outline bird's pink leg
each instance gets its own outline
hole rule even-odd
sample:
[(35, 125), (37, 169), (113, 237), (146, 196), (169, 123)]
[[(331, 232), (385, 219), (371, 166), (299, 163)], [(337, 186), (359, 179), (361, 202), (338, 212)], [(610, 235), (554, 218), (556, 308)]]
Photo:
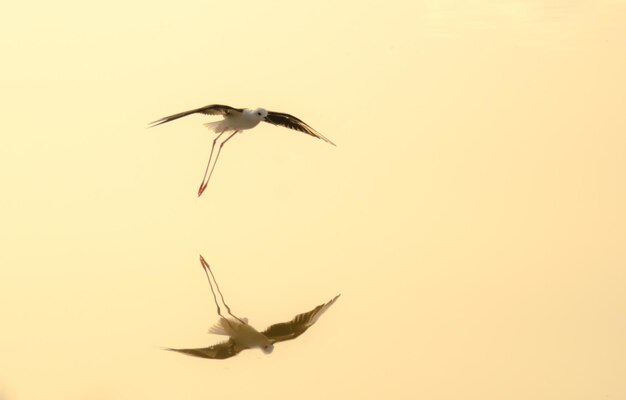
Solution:
[(211, 162), (213, 153), (216, 143), (220, 137), (221, 137), (224, 132), (220, 132), (215, 138), (213, 141), (212, 145), (208, 162), (205, 171), (202, 182), (198, 191), (198, 196), (200, 196), (205, 189), (206, 188), (205, 181)]
[(208, 265), (202, 256), (200, 256), (200, 260), (210, 285), (211, 289), (217, 309), (217, 312), (219, 316), (223, 318), (223, 315), (221, 314), (221, 310), (215, 294), (211, 280), (208, 275), (205, 265)]
[[(229, 315), (230, 315), (239, 321), (243, 324), (247, 324), (243, 320), (233, 314), (230, 308), (226, 303), (223, 295), (209, 265), (201, 255), (200, 257), (200, 261), (209, 282), (214, 299), (217, 309), (218, 315), (223, 318), (224, 318), (220, 311), (221, 311), (211, 282), (211, 278), (209, 276), (209, 272), (213, 280), (213, 281), (221, 298), (222, 302), (226, 308)], [(229, 321), (225, 318), (227, 322)]]
[[(221, 150), (224, 144), (229, 140), (236, 134), (240, 131), (235, 131), (229, 136), (219, 145), (213, 165), (209, 172), (209, 166), (211, 162), (212, 153), (216, 142), (219, 137), (223, 132), (219, 134), (219, 136), (214, 140), (209, 161), (207, 165), (207, 169), (205, 170), (205, 174), (203, 178), (203, 181), (199, 189), (198, 193), (198, 197), (200, 197), (206, 188), (211, 177), (216, 164), (217, 164)], [(206, 176), (208, 171), (208, 177)]]

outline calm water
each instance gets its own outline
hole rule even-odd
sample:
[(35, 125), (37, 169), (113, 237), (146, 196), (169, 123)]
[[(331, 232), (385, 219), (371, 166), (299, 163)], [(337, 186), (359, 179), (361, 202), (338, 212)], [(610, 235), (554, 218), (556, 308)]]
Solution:
[[(623, 2), (550, 1), (290, 2), (185, 3), (169, 4), (110, 2), (97, 8), (70, 0), (52, 5), (12, 4), (0, 22), (0, 43), (5, 50), (0, 77), (3, 143), (0, 149), (2, 191), (0, 273), (0, 397), (8, 399), (124, 399), (289, 398), (435, 399), (588, 399), (625, 397), (625, 251), (624, 131), (626, 6)], [(251, 350), (223, 362), (194, 359), (159, 350), (163, 347), (202, 347), (221, 340), (205, 332), (217, 320), (209, 289), (197, 260), (199, 252), (210, 262), (232, 309), (260, 329), (310, 309), (341, 292), (341, 299), (309, 330), (295, 341), (279, 344), (270, 356)], [(303, 135), (265, 125), (228, 143), (205, 195), (195, 196), (212, 137), (200, 124), (212, 118), (193, 117), (146, 131), (145, 125), (159, 117), (211, 103), (267, 108), (295, 114), (338, 144), (336, 148)]]

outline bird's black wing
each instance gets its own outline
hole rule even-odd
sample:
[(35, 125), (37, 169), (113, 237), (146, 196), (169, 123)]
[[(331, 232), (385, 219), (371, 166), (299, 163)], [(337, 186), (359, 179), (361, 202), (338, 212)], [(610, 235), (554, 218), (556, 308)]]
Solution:
[(294, 339), (302, 334), (315, 323), (322, 314), (341, 296), (339, 294), (327, 303), (318, 306), (308, 312), (297, 315), (293, 320), (285, 323), (279, 323), (272, 325), (263, 332), (262, 332), (272, 343)]
[(237, 109), (226, 105), (214, 104), (187, 111), (186, 111), (168, 116), (155, 121), (151, 122), (149, 127), (152, 127), (168, 122), (184, 117), (191, 114), (199, 113), (209, 115), (223, 115), (225, 116), (243, 112), (242, 108)]
[(266, 122), (279, 126), (281, 126), (298, 131), (302, 132), (317, 138), (325, 141), (333, 145), (335, 145), (332, 141), (325, 137), (307, 124), (298, 118), (292, 115), (284, 113), (269, 111), (265, 119)]
[(231, 339), (206, 348), (182, 349), (165, 348), (164, 350), (179, 352), (191, 356), (212, 359), (224, 359), (232, 357), (238, 354), (243, 348), (235, 344)]

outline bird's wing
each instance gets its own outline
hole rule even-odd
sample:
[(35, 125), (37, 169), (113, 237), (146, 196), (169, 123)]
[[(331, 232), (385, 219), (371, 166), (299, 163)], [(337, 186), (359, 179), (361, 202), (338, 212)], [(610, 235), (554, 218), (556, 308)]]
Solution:
[(234, 356), (244, 349), (244, 348), (235, 344), (231, 339), (206, 348), (182, 349), (167, 348), (164, 350), (180, 352), (187, 355), (204, 358), (215, 359), (226, 359)]
[(279, 323), (272, 325), (263, 332), (262, 332), (272, 343), (294, 339), (302, 334), (315, 323), (322, 314), (341, 296), (339, 294), (327, 303), (318, 306), (308, 312), (297, 315), (293, 320), (285, 323)]
[(335, 145), (332, 141), (322, 135), (307, 124), (298, 118), (289, 114), (277, 112), (269, 111), (265, 119), (266, 122), (276, 125), (299, 131), (320, 139), (325, 141), (333, 145)]
[(242, 108), (238, 109), (225, 105), (213, 104), (187, 111), (186, 111), (165, 117), (155, 121), (151, 122), (149, 127), (152, 127), (168, 122), (184, 117), (191, 114), (198, 113), (209, 115), (222, 115), (226, 116), (235, 114), (243, 112)]

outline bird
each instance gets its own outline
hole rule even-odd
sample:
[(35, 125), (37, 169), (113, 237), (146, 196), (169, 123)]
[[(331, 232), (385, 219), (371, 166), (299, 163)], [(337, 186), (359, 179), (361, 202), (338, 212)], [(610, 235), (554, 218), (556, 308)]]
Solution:
[(259, 348), (266, 354), (272, 353), (275, 343), (294, 339), (301, 335), (313, 325), (319, 318), (341, 295), (337, 295), (327, 303), (319, 305), (310, 311), (296, 315), (291, 321), (273, 324), (260, 333), (255, 328), (248, 324), (248, 320), (244, 318), (242, 323), (236, 319), (222, 317), (219, 322), (210, 329), (210, 333), (229, 336), (229, 340), (204, 348), (168, 348), (164, 350), (173, 351), (196, 357), (212, 359), (226, 359), (234, 356), (246, 349)]
[[(207, 186), (219, 157), (222, 147), (239, 132), (254, 128), (262, 121), (275, 125), (284, 127), (301, 132), (322, 140), (336, 147), (333, 142), (318, 132), (303, 121), (292, 115), (280, 112), (268, 111), (263, 108), (250, 109), (246, 108), (235, 108), (227, 105), (217, 104), (212, 104), (206, 106), (174, 114), (151, 122), (148, 127), (154, 127), (193, 114), (218, 115), (223, 116), (222, 120), (212, 122), (204, 124), (207, 128), (217, 134), (212, 144), (208, 163), (200, 186), (198, 190), (198, 198), (202, 195)], [(226, 138), (220, 142), (213, 162), (213, 155), (216, 145), (224, 133)]]
[[(165, 348), (164, 350), (177, 352), (191, 356), (210, 359), (225, 359), (230, 358), (247, 349), (259, 348), (266, 354), (272, 353), (275, 343), (295, 339), (309, 329), (329, 307), (333, 305), (340, 296), (336, 296), (328, 302), (320, 305), (307, 312), (296, 315), (291, 321), (273, 324), (261, 332), (251, 326), (246, 318), (240, 318), (234, 315), (226, 303), (208, 263), (200, 255), (200, 260), (210, 285), (220, 318), (217, 323), (209, 329), (209, 333), (228, 336), (228, 340), (203, 348)], [(228, 312), (232, 318), (226, 318), (221, 313), (209, 274), (212, 276), (217, 289)]]

